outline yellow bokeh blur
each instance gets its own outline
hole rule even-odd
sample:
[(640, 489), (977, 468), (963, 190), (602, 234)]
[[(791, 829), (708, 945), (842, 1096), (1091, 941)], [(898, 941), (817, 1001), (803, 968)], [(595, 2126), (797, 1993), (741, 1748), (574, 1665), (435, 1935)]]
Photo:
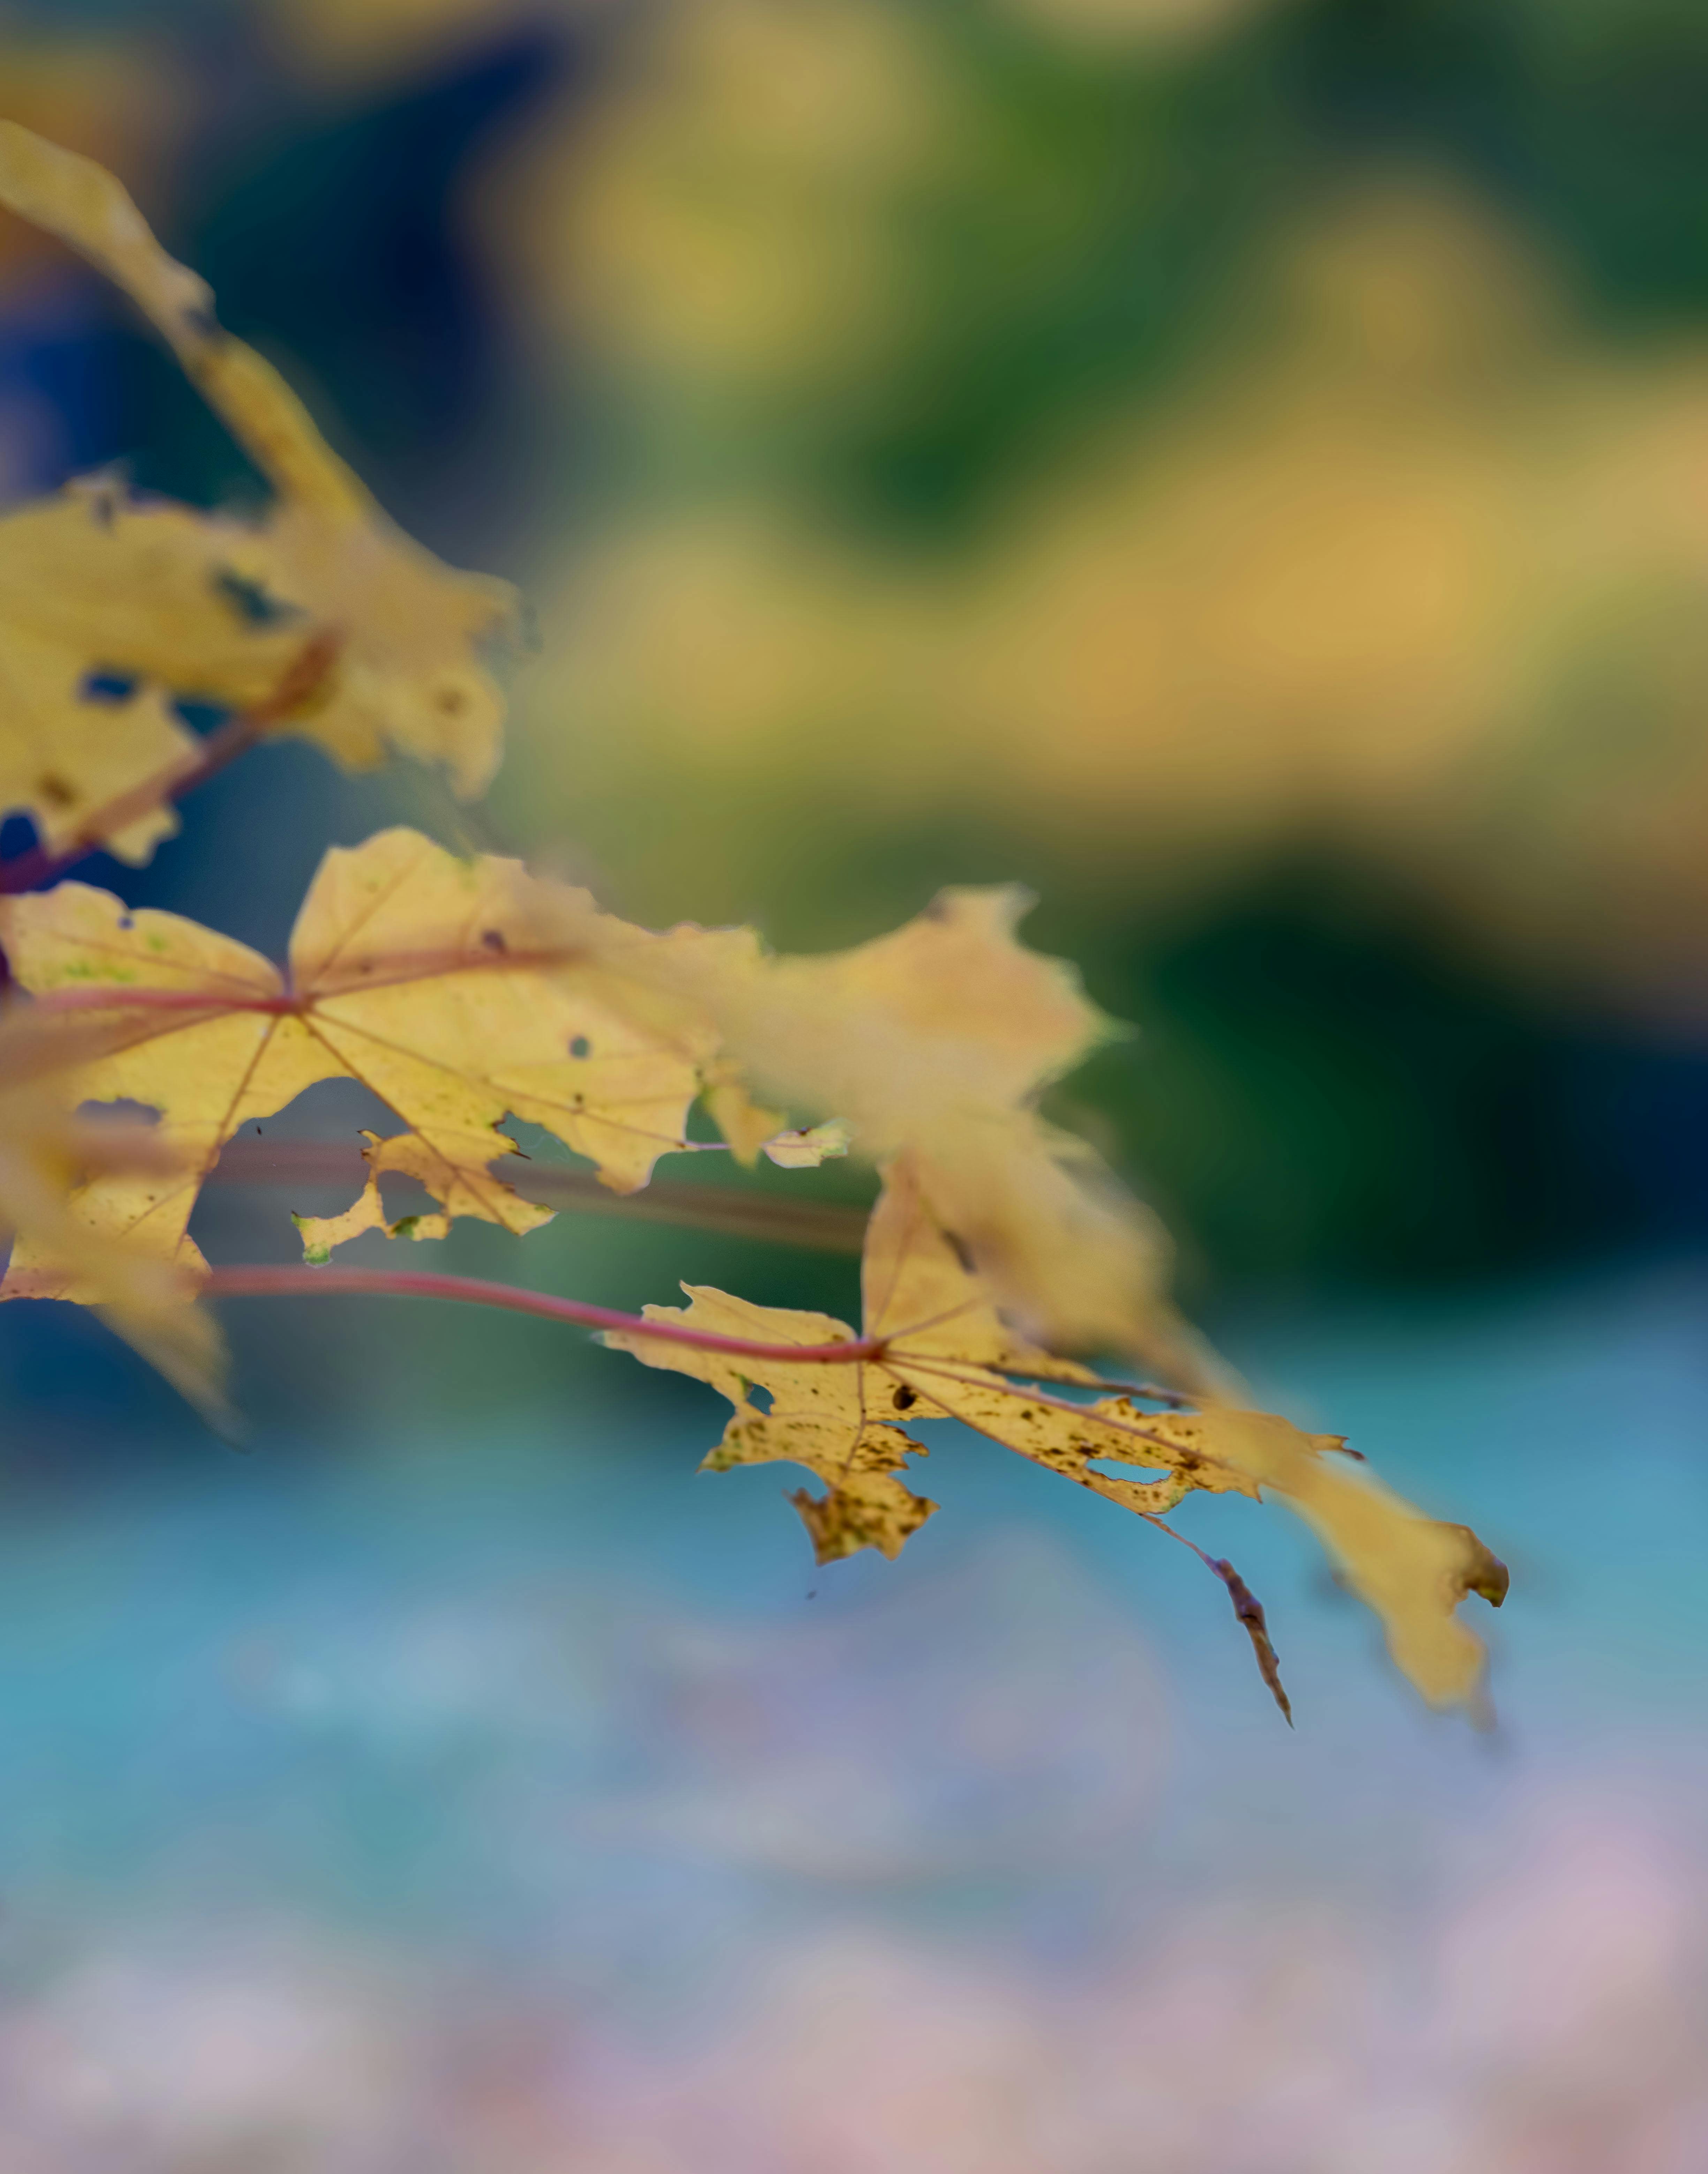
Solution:
[[(1004, 220), (1010, 289), (1082, 240), (1098, 204), (1095, 164), (1024, 166), (945, 54), (931, 20), (867, 0), (704, 0), (637, 30), (622, 84), (586, 131), (538, 132), (484, 185), (484, 214), (549, 354), (578, 340), (601, 359), (607, 407), (643, 450), (630, 485), (586, 518), (538, 581), (547, 656), (524, 697), (523, 776), (586, 807), (657, 801), (635, 864), (642, 898), (744, 908), (727, 873), (831, 802), (843, 821), (949, 817), (1037, 834), (1171, 895), (1212, 885), (1285, 841), (1396, 868), (1506, 960), (1565, 986), (1674, 1009), (1680, 966), (1708, 953), (1708, 348), (1698, 336), (1600, 329), (1542, 235), (1440, 167), (1371, 158), (1286, 208), (1218, 304), (1212, 329), (1170, 376), (1072, 404), (949, 540), (922, 547), (840, 514), (815, 489), (813, 432), (858, 430), (928, 352), (938, 260), (922, 236), (974, 202)], [(736, 826), (696, 835), (708, 803)]]

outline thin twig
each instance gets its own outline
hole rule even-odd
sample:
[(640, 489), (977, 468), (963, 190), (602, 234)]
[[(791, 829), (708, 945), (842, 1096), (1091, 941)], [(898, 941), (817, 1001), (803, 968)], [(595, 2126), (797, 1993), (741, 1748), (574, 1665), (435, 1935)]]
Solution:
[[(365, 1295), (424, 1297), (490, 1306), (571, 1325), (762, 1363), (877, 1365), (886, 1372), (890, 1339), (873, 1335), (821, 1345), (781, 1344), (727, 1336), (482, 1279), (423, 1272), (254, 1265), (213, 1269), (203, 1289), (209, 1296)], [(1229, 1561), (1215, 1559), (1157, 1513), (1140, 1511), (1144, 1521), (1190, 1551), (1222, 1582), (1247, 1634), (1265, 1684), (1290, 1728), (1292, 1714), (1262, 1609)], [(1012, 1393), (1142, 1437), (1143, 1431), (1037, 1391)], [(905, 1360), (911, 1372), (949, 1374), (949, 1370), (921, 1360)], [(955, 1417), (953, 1404), (943, 1404), (945, 1414)]]
[[(892, 1363), (971, 1387), (979, 1384), (943, 1364), (894, 1349), (909, 1331), (842, 1340), (821, 1345), (799, 1345), (732, 1338), (480, 1279), (427, 1272), (257, 1264), (212, 1269), (203, 1288), (208, 1296), (364, 1295), (431, 1298), (489, 1306), (575, 1326), (618, 1332), (737, 1357), (794, 1364)], [(1046, 1406), (1114, 1432), (1170, 1449), (1176, 1448), (1134, 1424), (1035, 1389), (1014, 1389), (1016, 1398)], [(1199, 1452), (1207, 1463), (1221, 1463), (1210, 1452)]]
[[(732, 1235), (857, 1256), (867, 1219), (864, 1210), (835, 1203), (803, 1201), (773, 1194), (755, 1194), (725, 1187), (657, 1179), (645, 1192), (616, 1194), (588, 1171), (511, 1155), (499, 1158), (489, 1172), (529, 1200), (552, 1209), (728, 1232)], [(361, 1189), (370, 1171), (357, 1145), (308, 1140), (236, 1138), (227, 1144), (208, 1182), (229, 1186), (277, 1187), (322, 1186)]]
[(801, 1364), (833, 1364), (872, 1360), (883, 1348), (879, 1338), (855, 1338), (820, 1345), (792, 1345), (728, 1337), (479, 1279), (434, 1273), (255, 1264), (212, 1269), (203, 1290), (212, 1297), (362, 1295), (432, 1298), (499, 1307), (570, 1325), (630, 1335), (738, 1358)]
[(0, 864), (0, 895), (15, 895), (50, 884), (154, 808), (181, 798), (224, 771), (274, 727), (306, 706), (322, 688), (342, 646), (342, 637), (329, 630), (312, 636), (295, 657), (276, 687), (257, 704), (230, 718), (201, 742), (197, 749), (161, 772), (116, 798), (89, 817), (71, 844), (55, 853), (39, 844)]

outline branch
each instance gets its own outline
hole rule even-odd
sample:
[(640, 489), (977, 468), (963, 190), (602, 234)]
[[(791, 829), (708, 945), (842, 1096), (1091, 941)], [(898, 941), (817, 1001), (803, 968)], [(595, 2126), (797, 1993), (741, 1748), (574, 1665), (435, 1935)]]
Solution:
[(432, 1298), (499, 1307), (570, 1325), (643, 1337), (738, 1358), (796, 1363), (845, 1363), (873, 1360), (883, 1351), (881, 1339), (857, 1338), (822, 1345), (779, 1344), (723, 1336), (479, 1279), (427, 1272), (259, 1265), (213, 1268), (201, 1290), (211, 1297), (332, 1295), (365, 1295)]
[[(778, 1344), (722, 1335), (478, 1279), (423, 1272), (256, 1265), (211, 1269), (203, 1290), (212, 1297), (322, 1295), (427, 1297), (495, 1306), (573, 1326), (609, 1331), (738, 1359), (790, 1364), (884, 1362), (887, 1339), (869, 1336), (821, 1345)], [(1188, 1549), (1222, 1582), (1251, 1642), (1264, 1682), (1290, 1728), (1293, 1717), (1262, 1609), (1230, 1562), (1213, 1558), (1159, 1515), (1140, 1510), (1144, 1521)], [(1015, 1395), (1077, 1414), (1084, 1409), (1039, 1391), (1015, 1389)], [(916, 1360), (909, 1363), (918, 1371), (953, 1376), (949, 1370)], [(1106, 1420), (1119, 1430), (1143, 1436), (1143, 1429)]]
[[(871, 1362), (881, 1366), (908, 1330), (816, 1345), (798, 1345), (732, 1338), (484, 1279), (439, 1273), (290, 1265), (246, 1264), (211, 1269), (200, 1291), (209, 1297), (334, 1295), (421, 1297), (495, 1306), (572, 1326), (619, 1332), (735, 1357), (795, 1364)], [(1095, 1417), (1101, 1426), (1143, 1443), (1167, 1447), (1144, 1425), (1145, 1414), (1122, 1420), (1039, 1388), (1016, 1385), (1008, 1392), (1019, 1399), (1079, 1418)], [(912, 1371), (966, 1386), (978, 1386), (979, 1368), (903, 1354)]]
[(71, 844), (55, 854), (39, 844), (0, 864), (0, 895), (15, 895), (50, 884), (154, 808), (179, 799), (221, 772), (274, 727), (306, 706), (323, 688), (343, 643), (338, 634), (323, 631), (307, 641), (277, 685), (262, 700), (235, 715), (204, 738), (196, 751), (106, 804), (90, 817)]
[[(511, 1155), (497, 1158), (495, 1175), (526, 1198), (554, 1209), (717, 1230), (759, 1240), (853, 1255), (861, 1252), (866, 1212), (853, 1207), (665, 1179), (639, 1193), (616, 1194), (586, 1171)], [(360, 1190), (370, 1171), (357, 1145), (289, 1139), (241, 1138), (228, 1142), (208, 1182), (243, 1187), (334, 1187)]]

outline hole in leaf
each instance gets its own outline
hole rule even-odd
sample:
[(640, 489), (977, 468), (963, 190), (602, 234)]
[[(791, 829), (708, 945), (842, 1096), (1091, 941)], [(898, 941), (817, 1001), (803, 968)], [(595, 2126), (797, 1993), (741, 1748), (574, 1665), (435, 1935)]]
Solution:
[(759, 1412), (767, 1414), (771, 1410), (774, 1402), (773, 1392), (762, 1385), (749, 1384), (747, 1390), (747, 1398), (750, 1404)]
[(137, 694), (139, 683), (134, 676), (115, 671), (95, 669), (85, 674), (78, 687), (79, 700), (111, 706), (117, 706), (130, 702)]
[(226, 706), (205, 701), (189, 699), (175, 700), (172, 706), (174, 713), (181, 722), (199, 734), (206, 734), (224, 722), (230, 713)]
[(213, 576), (215, 591), (245, 625), (257, 627), (278, 625), (303, 616), (298, 608), (278, 601), (261, 583), (227, 568)]
[(89, 1101), (79, 1105), (76, 1113), (80, 1121), (92, 1125), (111, 1124), (154, 1127), (160, 1122), (160, 1111), (155, 1107), (129, 1098), (106, 1101)]
[(579, 1060), (589, 1057), (592, 1053), (592, 1044), (586, 1035), (576, 1035), (569, 1044), (569, 1052), (572, 1057)]

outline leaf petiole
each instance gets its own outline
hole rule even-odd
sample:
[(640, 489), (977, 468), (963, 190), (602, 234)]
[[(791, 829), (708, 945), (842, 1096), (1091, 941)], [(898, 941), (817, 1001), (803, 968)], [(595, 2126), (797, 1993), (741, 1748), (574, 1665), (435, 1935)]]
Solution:
[(610, 1330), (736, 1357), (803, 1363), (838, 1364), (874, 1360), (884, 1348), (880, 1338), (854, 1338), (819, 1345), (780, 1344), (719, 1335), (486, 1279), (430, 1272), (289, 1265), (241, 1265), (212, 1269), (202, 1289), (208, 1297), (360, 1295), (430, 1298), (497, 1307), (595, 1330)]

